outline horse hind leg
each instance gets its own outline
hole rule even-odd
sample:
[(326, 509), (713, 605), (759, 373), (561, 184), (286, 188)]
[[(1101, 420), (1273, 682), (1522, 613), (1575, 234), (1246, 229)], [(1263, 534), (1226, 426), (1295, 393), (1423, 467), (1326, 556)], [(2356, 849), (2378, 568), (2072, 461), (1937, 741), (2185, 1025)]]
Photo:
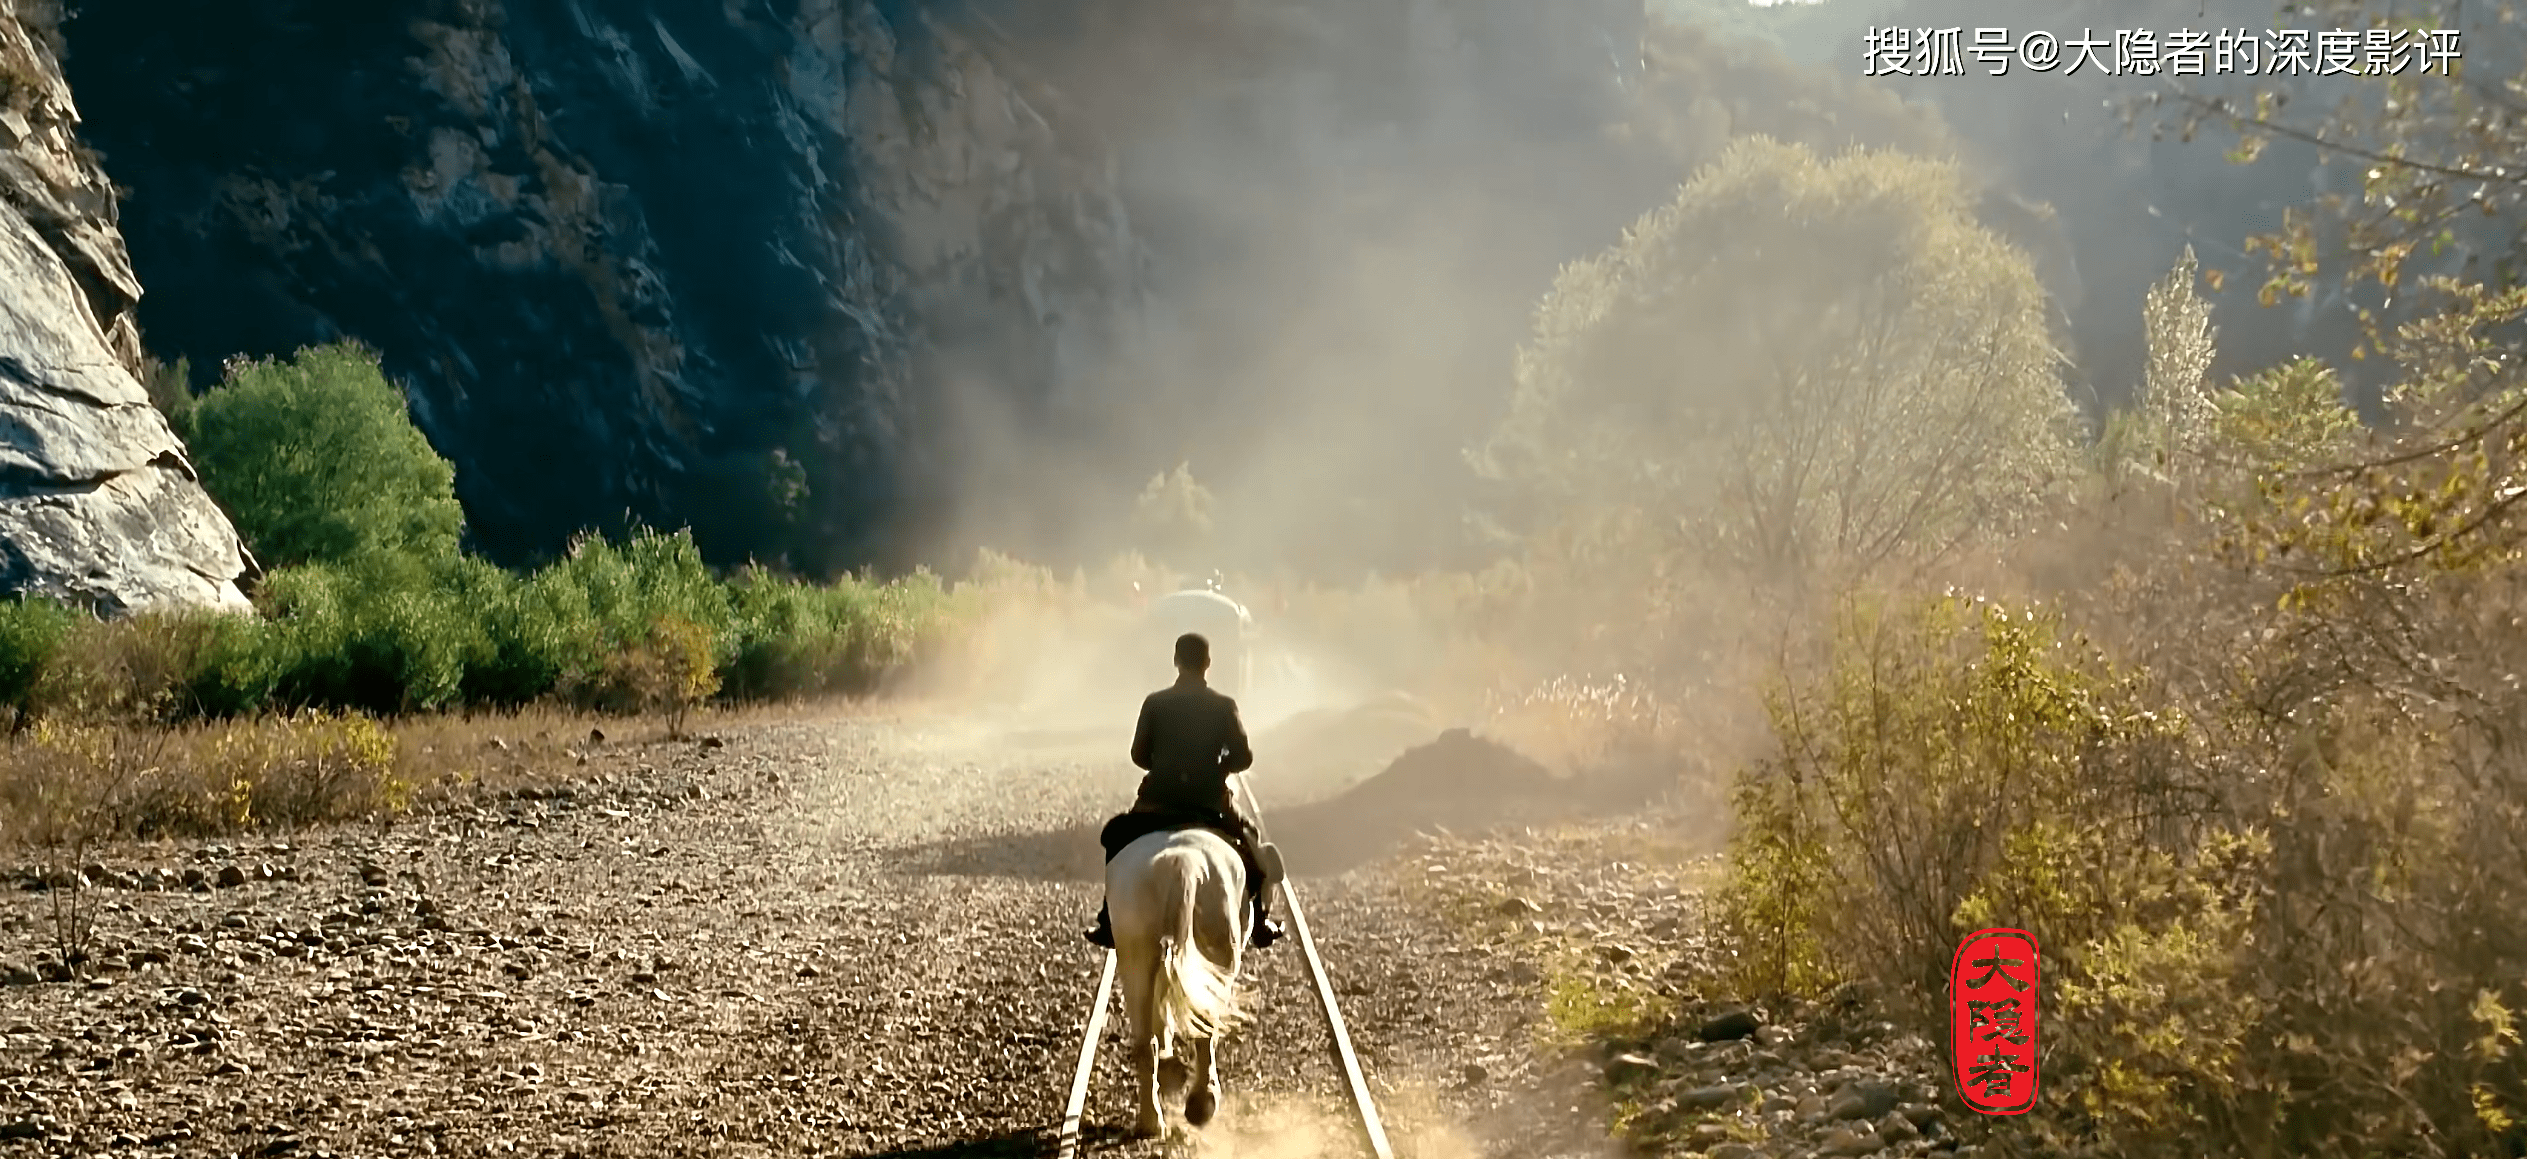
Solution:
[[(1197, 952), (1224, 967), (1233, 994), (1240, 969), (1245, 931), (1240, 919), (1244, 897), (1240, 883), (1223, 874), (1208, 887), (1197, 912)], [(1185, 1103), (1185, 1120), (1194, 1127), (1207, 1126), (1218, 1110), (1217, 1054), (1220, 1044), (1220, 1033), (1205, 1035), (1190, 1043), (1193, 1073)]]
[(1120, 962), (1124, 979), (1125, 1019), (1129, 1037), (1128, 1059), (1133, 1077), (1133, 1097), (1136, 1115), (1132, 1135), (1137, 1138), (1155, 1138), (1163, 1132), (1164, 1124), (1158, 1101), (1156, 1066), (1158, 1028), (1149, 969), (1145, 963), (1134, 960), (1138, 955), (1123, 955)]
[(1157, 1077), (1161, 1101), (1172, 1101), (1185, 1091), (1191, 1075), (1191, 1069), (1184, 1060), (1184, 1048), (1182, 1043), (1171, 1043), (1162, 1037), (1158, 1047)]
[(1137, 1035), (1131, 1049), (1134, 1097), (1137, 1105), (1133, 1137), (1140, 1139), (1156, 1138), (1164, 1133), (1165, 1123), (1160, 1103), (1156, 1067), (1157, 1042), (1153, 1036)]
[(1203, 1038), (1193, 1045), (1194, 1058), (1190, 1092), (1187, 1097), (1184, 1112), (1187, 1123), (1196, 1127), (1206, 1126), (1215, 1115), (1218, 1105), (1216, 1066), (1217, 1038)]

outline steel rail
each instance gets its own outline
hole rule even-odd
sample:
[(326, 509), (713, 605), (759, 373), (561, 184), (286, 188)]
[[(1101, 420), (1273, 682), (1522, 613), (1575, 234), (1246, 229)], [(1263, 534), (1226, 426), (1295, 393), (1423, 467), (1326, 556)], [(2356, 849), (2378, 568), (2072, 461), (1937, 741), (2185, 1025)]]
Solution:
[[(1297, 895), (1286, 878), (1286, 871), (1275, 885), (1290, 916), (1291, 924), (1310, 970), (1339, 1068), (1343, 1074), (1368, 1146), (1375, 1159), (1393, 1159), (1393, 1152), (1338, 1005), (1336, 994)], [(1244, 793), (1247, 810), (1264, 842), (1270, 843), (1264, 828), (1260, 803), (1243, 774), (1232, 778), (1233, 790)]]
[(1059, 1130), (1058, 1159), (1076, 1159), (1085, 1104), (1097, 1047), (1103, 1036), (1116, 970), (1116, 955), (1110, 950), (1103, 954), (1103, 967), (1089, 1016), (1074, 1078), (1069, 1094), (1065, 1117)]
[[(1394, 1159), (1393, 1151), (1339, 1007), (1335, 990), (1296, 893), (1285, 877), (1275, 883), (1308, 966), (1335, 1055), (1335, 1060), (1345, 1080), (1367, 1147), (1375, 1159)], [(1098, 1046), (1102, 1040), (1116, 972), (1116, 954), (1105, 950), (1103, 969), (1087, 1022), (1058, 1142), (1058, 1159), (1077, 1159), (1084, 1108)], [(1248, 815), (1253, 818), (1259, 835), (1263, 834), (1261, 810), (1243, 776), (1232, 777), (1232, 785), (1246, 796)]]

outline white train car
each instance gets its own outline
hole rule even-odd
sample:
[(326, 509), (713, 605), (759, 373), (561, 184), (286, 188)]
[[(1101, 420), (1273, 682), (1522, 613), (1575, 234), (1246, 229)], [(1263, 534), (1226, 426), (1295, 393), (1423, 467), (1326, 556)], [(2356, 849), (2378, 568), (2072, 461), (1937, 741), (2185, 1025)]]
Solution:
[(1210, 642), (1212, 657), (1209, 681), (1212, 687), (1232, 697), (1244, 697), (1252, 686), (1255, 631), (1254, 620), (1247, 608), (1216, 590), (1192, 589), (1169, 594), (1151, 601), (1145, 619), (1153, 663), (1168, 664), (1174, 639), (1186, 633), (1200, 633)]

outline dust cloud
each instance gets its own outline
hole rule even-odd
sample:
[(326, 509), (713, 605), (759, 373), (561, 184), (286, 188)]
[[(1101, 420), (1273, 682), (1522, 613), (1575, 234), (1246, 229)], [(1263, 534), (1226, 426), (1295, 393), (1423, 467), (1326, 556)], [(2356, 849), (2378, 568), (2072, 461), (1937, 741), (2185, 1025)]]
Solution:
[[(1493, 614), (1468, 591), (1494, 563), (1519, 559), (1535, 515), (1469, 467), (1467, 457), (1507, 412), (1516, 354), (1559, 270), (1603, 250), (1732, 142), (1759, 133), (1830, 155), (1856, 145), (1959, 158), (1984, 223), (2031, 254), (2072, 369), (2068, 389), (2092, 414), (2136, 377), (2141, 292), (2188, 242), (2231, 253), (2268, 206), (2304, 198), (2311, 175), (2286, 148), (2254, 170), (2227, 165), (2218, 147), (2127, 135), (2112, 106), (2139, 86), (2047, 77), (1875, 78), (1860, 75), (1868, 24), (1975, 25), (2000, 18), (1950, 0), (1820, 4), (1782, 21), (1721, 0), (1531, 4), (1505, 0), (1264, 0), (1254, 3), (1099, 0), (1060, 6), (974, 0), (959, 15), (1005, 74), (1020, 79), (1067, 142), (1110, 161), (1142, 283), (1121, 332), (1067, 352), (1063, 380), (1044, 397), (1007, 398), (988, 372), (990, 335), (920, 388), (947, 397), (963, 497), (924, 553), (960, 575), (984, 548), (1048, 569), (1040, 597), (1004, 607), (973, 643), (962, 693), (1022, 744), (1121, 752), (1140, 698), (1170, 679), (1165, 648), (1136, 627), (1138, 602), (1220, 569), (1257, 617), (1256, 675), (1242, 701), (1277, 803), (1343, 793), (1448, 728), (1498, 726), (1493, 690), (1583, 672), (1645, 674), (1704, 696), (1695, 757), (1723, 764), (1758, 670), (1768, 667), (1751, 609), (1765, 592), (1693, 590), (1656, 615), (1579, 593), (1528, 602), (1524, 637), (1477, 647), (1462, 629)], [(2083, 27), (2252, 25), (2250, 0), (2120, 6), (2061, 0), (2008, 12), (2010, 27), (2071, 34)], [(2312, 323), (2222, 303), (2222, 356), (2260, 365)], [(1208, 508), (1163, 542), (1133, 519), (1145, 485), (1182, 464)], [(1612, 558), (1587, 577), (1601, 593), (1647, 589), (1650, 561)], [(1786, 30), (1778, 47), (1727, 34), (1757, 25)]]
[[(1063, 380), (1044, 398), (1004, 398), (979, 353), (920, 388), (950, 397), (964, 501), (930, 536), (927, 557), (959, 566), (985, 545), (1067, 569), (1138, 546), (1127, 516), (1143, 483), (1181, 463), (1218, 499), (1209, 538), (1185, 549), (1185, 567), (1347, 584), (1372, 574), (1478, 567), (1512, 549), (1494, 527), (1509, 501), (1469, 470), (1462, 455), (1504, 412), (1514, 352), (1559, 267), (1601, 250), (1732, 140), (1759, 133), (1831, 153), (1856, 144), (1961, 159), (1989, 224), (2032, 253), (2052, 297), (2078, 400), (2092, 412), (2127, 397), (2139, 373), (2140, 295), (2190, 243), (2213, 265), (2244, 270), (2243, 240), (2329, 184), (2311, 152), (2278, 142), (2255, 167), (2230, 165), (2220, 145), (2127, 131), (2120, 105), (2163, 85), (2163, 78), (2027, 75), (1925, 78), (1862, 76), (1864, 31), (1875, 22), (2043, 30), (2264, 26), (2272, 15), (2258, 0), (2053, 1), (1996, 12), (1958, 0), (1830, 1), (1779, 15), (1726, 0), (1529, 4), (1500, 0), (1273, 0), (1244, 4), (1114, 0), (1054, 6), (974, 0), (964, 21), (989, 30), (994, 61), (1041, 92), (1059, 134), (1112, 163), (1141, 280), (1127, 324), (1107, 342), (1066, 352)], [(2250, 276), (2217, 293), (2223, 374), (2300, 350), (2341, 353), (2354, 339), (2346, 300), (2259, 310)], [(1777, 46), (1743, 35), (1748, 28), (1778, 32)]]
[[(1362, 1153), (1360, 1123), (1337, 1105), (1280, 1097), (1242, 1096), (1233, 1090), (1224, 1093), (1219, 1119), (1202, 1131), (1196, 1153), (1207, 1159), (1329, 1159)], [(1477, 1159), (1500, 1152), (1498, 1146), (1487, 1146), (1480, 1126), (1453, 1120), (1430, 1092), (1406, 1085), (1383, 1097), (1382, 1116), (1388, 1139), (1398, 1159)], [(1556, 1152), (1564, 1159), (1599, 1159), (1620, 1153), (1609, 1145), (1592, 1150)]]
[[(1353, 578), (1367, 571), (1462, 565), (1482, 556), (1464, 521), (1472, 486), (1459, 450), (1495, 416), (1525, 317), (1561, 262), (1602, 245), (1679, 174), (1670, 162), (1617, 173), (1604, 139), (1640, 66), (1638, 5), (1276, 3), (1250, 6), (1104, 0), (1082, 5), (977, 4), (1006, 38), (1012, 67), (1060, 96), (1060, 126), (1111, 147), (1132, 230), (1149, 256), (1143, 306), (1113, 350), (1086, 352), (1063, 396), (1015, 439), (1016, 418), (993, 417), (972, 462), (996, 484), (941, 532), (942, 559), (985, 545), (1054, 564), (1091, 563), (1127, 546), (1130, 502), (1145, 480), (1182, 462), (1219, 499), (1215, 536), (1187, 566)], [(975, 402), (969, 410), (998, 417), (1009, 410)]]
[[(990, 628), (1002, 669), (989, 700), (1015, 730), (1050, 738), (1127, 727), (1139, 697), (1168, 680), (1163, 648), (1124, 643), (1133, 601), (1221, 569), (1264, 631), (1255, 686), (1243, 700), (1256, 731), (1302, 725), (1400, 688), (1431, 702), (1432, 729), (1480, 722), (1485, 687), (1507, 664), (1547, 676), (1571, 667), (1566, 654), (1478, 655), (1460, 638), (1466, 600), (1398, 577), (1469, 576), (1517, 554), (1526, 512), (1466, 459), (1507, 410), (1516, 352), (1558, 270), (1609, 245), (1734, 137), (1762, 132), (1832, 151), (1853, 144), (1945, 151), (1954, 146), (1937, 116), (1879, 85), (1650, 20), (1636, 0), (1537, 5), (1501, 0), (1268, 0), (1260, 5), (1113, 0), (1058, 6), (977, 0), (969, 10), (998, 67), (1039, 94), (1059, 133), (1109, 154), (1144, 270), (1139, 307), (1109, 344), (1082, 344), (1049, 397), (1010, 399), (989, 375), (989, 335), (920, 388), (948, 397), (963, 498), (923, 553), (953, 575), (987, 548), (1050, 568), (1068, 588)], [(1182, 464), (1210, 501), (1199, 524), (1159, 543), (1133, 520), (1145, 484)], [(1536, 635), (1575, 640), (1606, 630), (1601, 609), (1573, 607)]]

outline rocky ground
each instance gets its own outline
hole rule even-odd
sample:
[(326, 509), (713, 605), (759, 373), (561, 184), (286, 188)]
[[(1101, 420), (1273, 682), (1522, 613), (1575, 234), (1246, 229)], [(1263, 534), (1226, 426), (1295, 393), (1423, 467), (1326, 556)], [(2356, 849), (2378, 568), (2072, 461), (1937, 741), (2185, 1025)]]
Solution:
[[(932, 717), (841, 716), (736, 729), (698, 743), (606, 741), (543, 787), (460, 811), (266, 840), (119, 847), (98, 856), (89, 980), (61, 981), (60, 911), (72, 892), (27, 887), (0, 898), (0, 953), (13, 981), (0, 995), (0, 1152), (55, 1155), (1012, 1155), (1041, 1153), (1058, 1118), (1099, 959), (1076, 932), (1094, 912), (1097, 886), (1027, 850), (1128, 800), (1133, 771), (1101, 753), (1016, 750)], [(1300, 886), (1399, 1147), (1412, 1154), (1552, 1156), (1597, 1150), (1603, 1119), (1527, 1050), (1536, 987), (1448, 933), (1376, 867)], [(1262, 1022), (1224, 1052), (1229, 1101), (1211, 1147), (1253, 1154), (1345, 1154), (1336, 1074), (1295, 946), (1254, 957)], [(1095, 1151), (1151, 1151), (1112, 1141), (1124, 1115), (1119, 1052), (1106, 1049), (1089, 1115)], [(972, 851), (1010, 848), (1006, 867)]]
[[(0, 898), (0, 1154), (248, 1156), (821, 1154), (934, 1157), (1049, 1154), (1100, 959), (1077, 935), (1097, 904), (1094, 845), (1074, 856), (1063, 842), (1127, 800), (1134, 772), (1100, 749), (1022, 748), (948, 716), (840, 714), (731, 728), (693, 743), (612, 738), (535, 788), (401, 822), (240, 842), (122, 847), (100, 854), (85, 892), (27, 885)], [(1604, 1156), (1642, 1149), (1716, 1156), (1914, 1154), (1954, 1144), (1934, 1100), (1936, 1053), (1853, 1024), (1821, 1037), (1796, 1021), (1705, 1046), (1667, 1020), (1627, 1039), (1626, 1011), (1698, 1011), (1696, 897), (1705, 874), (1652, 823), (1557, 834), (1418, 839), (1348, 873), (1296, 881), (1399, 1154), (1429, 1158)], [(1274, 1159), (1360, 1154), (1296, 941), (1250, 957), (1261, 1021), (1223, 1050), (1227, 1108), (1208, 1133), (1163, 1144), (1124, 1144), (1123, 1063), (1111, 1027), (1088, 1109), (1090, 1154), (1200, 1152)], [(97, 919), (83, 979), (64, 971), (64, 907), (75, 895)]]

